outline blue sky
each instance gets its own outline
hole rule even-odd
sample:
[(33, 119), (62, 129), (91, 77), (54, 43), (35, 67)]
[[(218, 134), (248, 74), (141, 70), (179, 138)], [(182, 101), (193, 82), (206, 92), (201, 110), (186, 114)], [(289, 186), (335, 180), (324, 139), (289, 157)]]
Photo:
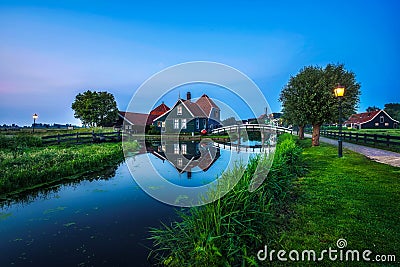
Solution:
[[(0, 124), (32, 124), (32, 113), (39, 114), (38, 122), (51, 123), (78, 123), (70, 107), (76, 94), (85, 90), (107, 90), (115, 95), (120, 110), (125, 110), (134, 92), (146, 79), (166, 67), (189, 61), (214, 61), (232, 66), (249, 76), (260, 88), (268, 101), (272, 111), (280, 111), (279, 93), (291, 75), (295, 75), (305, 65), (325, 65), (329, 63), (344, 63), (348, 69), (354, 71), (362, 87), (360, 112), (373, 105), (381, 107), (387, 102), (400, 102), (399, 73), (400, 22), (396, 17), (400, 10), (398, 1), (184, 1), (128, 1), (23, 1), (0, 1)], [(174, 99), (169, 99), (167, 104), (173, 105)]]

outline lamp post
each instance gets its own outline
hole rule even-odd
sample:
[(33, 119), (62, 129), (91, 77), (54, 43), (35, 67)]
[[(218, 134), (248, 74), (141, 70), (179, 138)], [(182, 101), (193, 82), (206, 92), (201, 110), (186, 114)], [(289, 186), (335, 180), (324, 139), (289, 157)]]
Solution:
[(35, 112), (33, 115), (33, 131), (32, 132), (34, 133), (36, 118), (37, 120), (38, 116)]
[(338, 147), (338, 156), (339, 158), (342, 157), (342, 121), (341, 123), (342, 115), (342, 99), (344, 95), (345, 89), (345, 87), (339, 84), (335, 87), (334, 92), (335, 96), (338, 100), (339, 106), (339, 117), (338, 124), (339, 128)]

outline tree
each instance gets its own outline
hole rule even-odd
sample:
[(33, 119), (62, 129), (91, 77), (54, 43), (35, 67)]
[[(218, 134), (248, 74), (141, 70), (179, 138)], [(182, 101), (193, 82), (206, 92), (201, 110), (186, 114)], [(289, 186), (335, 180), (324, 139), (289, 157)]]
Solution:
[(398, 121), (400, 121), (400, 103), (388, 103), (384, 105), (384, 110), (394, 119)]
[(368, 112), (379, 111), (380, 109), (380, 108), (376, 106), (371, 106), (373, 107), (369, 106), (366, 110), (366, 112)]
[(324, 68), (313, 66), (304, 67), (296, 76), (290, 78), (289, 82), (282, 90), (280, 97), (283, 106), (284, 116), (286, 119), (296, 124), (301, 128), (308, 123), (313, 126), (312, 145), (319, 146), (320, 128), (323, 123), (330, 123), (337, 122), (338, 108), (338, 102), (334, 95), (333, 90), (338, 83), (346, 87), (345, 96), (342, 102), (343, 117), (347, 117), (354, 113), (359, 100), (360, 90), (360, 84), (356, 82), (354, 73), (346, 70), (343, 64), (333, 65), (335, 64), (329, 64)]
[(86, 92), (80, 93), (76, 96), (75, 100), (72, 104), (72, 108), (75, 112), (74, 117), (80, 119), (84, 125), (91, 126), (112, 126), (116, 119), (117, 119), (118, 113), (117, 105), (113, 95), (107, 92), (99, 92), (87, 90)]
[(230, 117), (226, 119), (221, 122), (221, 123), (223, 126), (227, 126), (236, 125), (237, 123), (236, 119), (234, 117)]

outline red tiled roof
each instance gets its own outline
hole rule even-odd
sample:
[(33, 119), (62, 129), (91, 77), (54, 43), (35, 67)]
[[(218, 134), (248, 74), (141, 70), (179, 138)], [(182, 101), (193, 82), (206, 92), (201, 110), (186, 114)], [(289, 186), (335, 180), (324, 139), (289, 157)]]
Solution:
[(182, 100), (183, 103), (189, 110), (193, 115), (195, 117), (208, 117), (199, 105), (194, 102), (189, 101), (191, 100), (186, 100), (184, 101)]
[(210, 116), (211, 112), (211, 109), (214, 108), (219, 109), (219, 107), (214, 103), (212, 99), (211, 99), (205, 94), (203, 94), (195, 103), (202, 109), (207, 116)]
[(157, 116), (157, 117), (162, 115), (171, 109), (166, 105), (163, 103), (162, 103), (151, 111), (150, 114), (151, 115)]
[(119, 115), (122, 117), (127, 121), (133, 125), (141, 125), (139, 126), (151, 125), (153, 121), (157, 116), (153, 115), (145, 114), (142, 113), (128, 112), (119, 111)]
[(379, 113), (382, 111), (381, 110), (377, 111), (367, 112), (356, 114), (351, 115), (350, 118), (343, 124), (362, 124), (371, 120)]

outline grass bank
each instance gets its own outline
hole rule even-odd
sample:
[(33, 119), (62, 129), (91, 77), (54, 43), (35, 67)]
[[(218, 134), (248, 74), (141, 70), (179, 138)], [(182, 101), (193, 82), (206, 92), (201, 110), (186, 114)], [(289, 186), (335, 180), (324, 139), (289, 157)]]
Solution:
[(124, 159), (122, 150), (121, 143), (112, 143), (92, 144), (68, 146), (41, 146), (40, 138), (33, 136), (21, 136), (12, 138), (6, 137), (0, 137), (0, 196), (19, 192), (50, 183), (53, 183), (68, 177), (71, 178), (110, 167), (122, 161)]
[[(274, 249), (282, 248), (289, 251), (293, 249), (299, 250), (312, 249), (319, 252), (330, 247), (337, 249), (336, 243), (338, 239), (343, 238), (347, 240), (347, 249), (363, 251), (367, 249), (372, 251), (371, 259), (378, 254), (391, 255), (395, 253), (398, 265), (400, 258), (400, 168), (393, 167), (372, 161), (361, 155), (348, 150), (344, 150), (344, 158), (337, 158), (337, 147), (321, 143), (320, 147), (311, 147), (311, 139), (299, 142), (304, 148), (303, 156), (309, 170), (305, 176), (297, 179), (294, 186), (297, 198), (291, 209), (293, 215), (290, 220), (288, 229), (281, 238), (281, 242)], [(356, 263), (347, 261), (346, 265), (350, 264), (362, 266), (367, 262)], [(327, 260), (324, 265), (336, 265), (340, 263)]]
[[(150, 254), (163, 265), (172, 266), (244, 266), (253, 265), (257, 263), (254, 249), (262, 247), (276, 237), (281, 225), (285, 224), (285, 218), (284, 214), (287, 206), (288, 193), (291, 189), (291, 181), (301, 173), (301, 150), (295, 143), (291, 135), (285, 134), (280, 137), (273, 162), (267, 178), (261, 186), (253, 192), (249, 192), (248, 188), (258, 164), (264, 165), (268, 158), (262, 157), (253, 158), (247, 167), (239, 166), (231, 171), (222, 174), (229, 177), (236, 177), (240, 179), (234, 188), (219, 200), (203, 206), (186, 209), (179, 211), (180, 220), (158, 229), (151, 229), (151, 235), (156, 249)], [(247, 168), (241, 178), (243, 168)]]

